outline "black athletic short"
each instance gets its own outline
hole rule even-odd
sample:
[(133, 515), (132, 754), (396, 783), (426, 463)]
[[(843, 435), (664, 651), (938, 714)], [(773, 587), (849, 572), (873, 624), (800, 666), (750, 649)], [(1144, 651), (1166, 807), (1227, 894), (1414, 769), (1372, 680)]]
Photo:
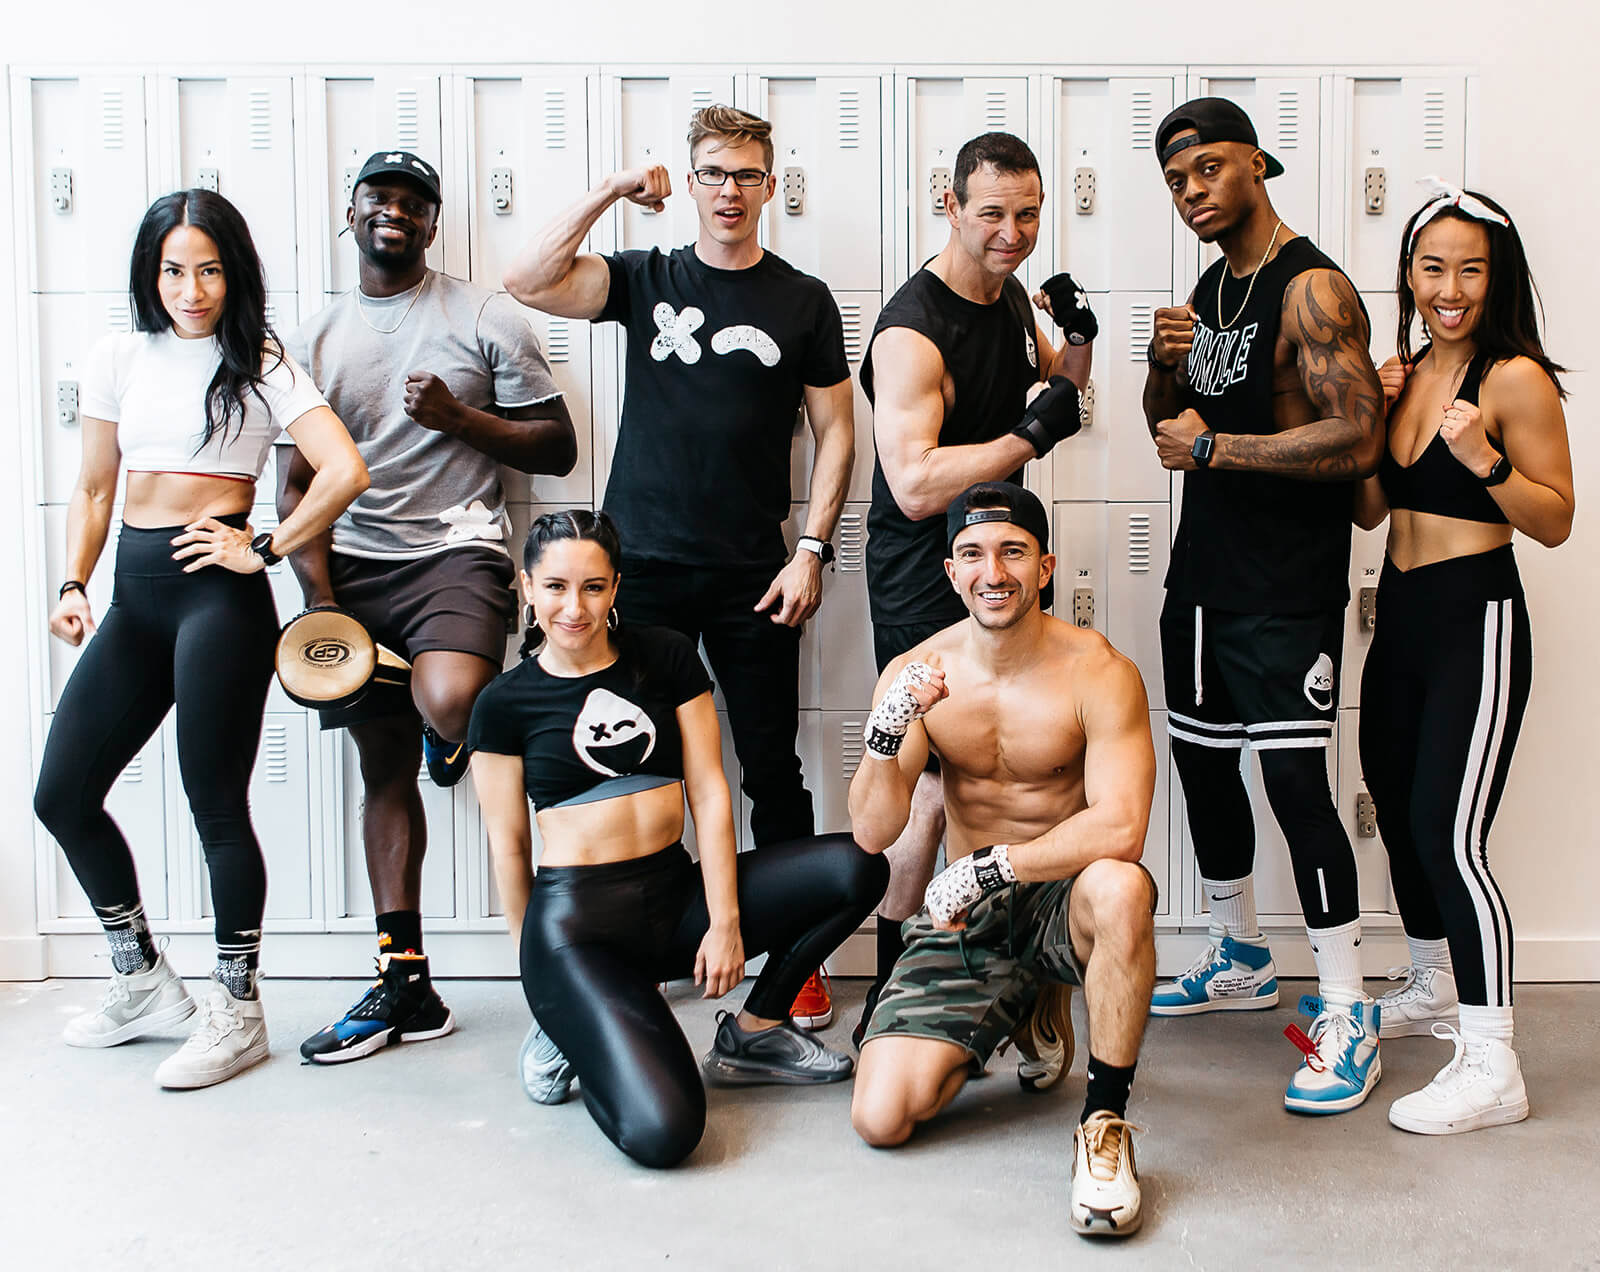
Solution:
[(1343, 609), (1305, 614), (1243, 614), (1203, 608), (1174, 601), (1170, 592), (1159, 620), (1169, 733), (1175, 738), (1208, 747), (1236, 749), (1247, 743), (1254, 749), (1320, 747), (1330, 744), (1338, 703), (1338, 686), (1343, 637)]
[[(504, 662), (507, 639), (517, 613), (514, 564), (504, 552), (474, 544), (415, 559), (378, 560), (331, 553), (330, 576), (336, 604), (356, 615), (376, 641), (410, 661), (426, 651), (457, 651), (478, 654), (498, 668)], [(321, 728), (328, 731), (414, 711), (408, 689), (397, 686), (375, 686), (351, 707), (319, 712)]]

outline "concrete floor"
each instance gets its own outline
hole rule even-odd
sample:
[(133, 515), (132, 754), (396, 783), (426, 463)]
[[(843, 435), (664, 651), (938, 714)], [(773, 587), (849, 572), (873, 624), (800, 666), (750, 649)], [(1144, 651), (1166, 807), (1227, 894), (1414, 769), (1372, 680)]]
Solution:
[[(1298, 1055), (1280, 1035), (1291, 1010), (1151, 1022), (1130, 1116), (1148, 1131), (1137, 1141), (1147, 1209), (1144, 1230), (1126, 1243), (1088, 1243), (1065, 1222), (1069, 1139), (1082, 1100), (1083, 1018), (1073, 1076), (1054, 1094), (1021, 1095), (1007, 1055), (904, 1149), (879, 1153), (859, 1143), (848, 1125), (849, 1088), (714, 1090), (707, 1138), (685, 1168), (661, 1174), (633, 1166), (602, 1138), (578, 1099), (556, 1109), (529, 1105), (514, 1080), (515, 1054), (527, 1020), (518, 987), (508, 982), (442, 982), (460, 1024), (456, 1034), (330, 1069), (300, 1067), (296, 1045), (360, 993), (350, 982), (272, 981), (265, 986), (274, 1059), (227, 1085), (191, 1094), (158, 1091), (150, 1075), (175, 1043), (148, 1040), (106, 1052), (70, 1050), (58, 1041), (63, 1020), (98, 1000), (98, 987), (84, 980), (0, 985), (0, 1262), (8, 1269), (528, 1268), (532, 1269), (1117, 1268), (1600, 1268), (1594, 1208), (1600, 1193), (1595, 1055), (1600, 1052), (1600, 986), (1528, 986), (1519, 991), (1518, 1035), (1534, 1116), (1517, 1126), (1444, 1139), (1404, 1135), (1386, 1125), (1387, 1102), (1425, 1083), (1450, 1054), (1447, 1043), (1413, 1038), (1384, 1044), (1384, 1082), (1366, 1107), (1325, 1120), (1285, 1114), (1280, 1093)], [(670, 994), (697, 1052), (709, 1046), (714, 1009), (679, 986)], [(833, 1042), (844, 1046), (866, 983), (839, 982)], [(1287, 1003), (1306, 987), (1285, 985)]]

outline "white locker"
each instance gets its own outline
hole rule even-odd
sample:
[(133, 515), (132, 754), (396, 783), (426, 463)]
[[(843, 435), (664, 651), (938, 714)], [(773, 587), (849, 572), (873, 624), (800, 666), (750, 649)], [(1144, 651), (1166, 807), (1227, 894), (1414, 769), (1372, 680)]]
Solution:
[(298, 195), (292, 77), (283, 75), (222, 78), (164, 78), (159, 89), (165, 142), (160, 167), (162, 190), (209, 188), (225, 196), (244, 216), (265, 269), (268, 289), (292, 294), (298, 286), (296, 212)]
[(72, 79), (37, 79), (30, 82), (34, 250), (28, 253), (31, 291), (126, 293), (130, 253), (137, 229), (149, 203), (144, 82), (140, 75), (110, 74)]
[(1090, 300), (1101, 326), (1095, 343), (1086, 423), (1079, 433), (1050, 452), (1056, 501), (1100, 500), (1164, 502), (1170, 498), (1172, 479), (1159, 460), (1143, 412), (1142, 397), (1148, 369), (1146, 351), (1153, 335), (1155, 310), (1171, 302), (1165, 292), (1094, 294)]
[(1335, 100), (1343, 103), (1346, 143), (1343, 157), (1345, 238), (1343, 264), (1360, 291), (1392, 290), (1404, 224), (1428, 197), (1417, 181), (1431, 174), (1453, 183), (1461, 182), (1465, 159), (1465, 81), (1460, 77), (1409, 76), (1386, 78), (1351, 76), (1338, 80)]
[(1152, 737), (1156, 758), (1156, 781), (1142, 862), (1155, 880), (1160, 892), (1156, 912), (1158, 920), (1182, 912), (1172, 891), (1174, 880), (1178, 877), (1171, 867), (1171, 818), (1174, 805), (1171, 788), (1173, 784), (1170, 750), (1166, 730), (1167, 712), (1153, 709), (1149, 714)]
[(1358, 871), (1360, 906), (1363, 913), (1397, 913), (1390, 884), (1387, 855), (1366, 801), (1361, 798), (1367, 794), (1360, 760), (1358, 731), (1359, 713), (1353, 710), (1340, 710), (1337, 734), (1338, 758), (1338, 785), (1336, 789), (1336, 807), (1356, 854)]
[[(278, 622), (280, 627), (306, 609), (304, 596), (289, 561), (286, 559), (266, 568)], [(270, 685), (267, 703), (267, 713), (297, 714), (306, 711), (287, 697), (275, 675)], [(251, 526), (257, 533), (274, 531), (279, 523), (276, 508), (270, 502), (258, 502), (251, 512)], [(272, 498), (272, 489), (268, 484), (270, 469), (256, 489), (258, 501)]]
[(810, 638), (816, 641), (820, 681), (818, 703), (823, 710), (869, 710), (876, 679), (865, 561), (868, 505), (852, 503), (846, 505), (835, 537), (836, 571), (825, 575), (823, 603), (811, 624)]
[(817, 777), (811, 788), (816, 804), (818, 833), (849, 832), (851, 827), (848, 806), (848, 791), (850, 783), (863, 758), (863, 731), (870, 703), (863, 703), (860, 709), (852, 711), (825, 710), (817, 714)]
[(71, 497), (82, 459), (82, 382), (90, 351), (102, 336), (112, 331), (127, 332), (133, 327), (126, 289), (119, 293), (69, 294), (38, 294), (33, 299), (38, 343), (39, 397), (36, 403), (39, 475), (38, 496), (40, 503), (65, 504)]
[[(456, 917), (455, 866), (455, 822), (452, 789), (437, 788), (427, 776), (425, 764), (420, 764), (418, 778), (427, 825), (427, 845), (422, 874), (422, 914), (425, 921)], [(344, 807), (342, 820), (343, 884), (344, 891), (342, 912), (337, 912), (330, 902), (330, 918), (367, 917), (374, 914), (371, 890), (367, 874), (361, 827), (363, 788), (356, 748), (347, 731), (340, 731), (340, 759), (343, 770)]]
[[(872, 411), (860, 383), (860, 365), (880, 310), (880, 292), (835, 292), (834, 298), (839, 307), (848, 369), (852, 385), (853, 418), (855, 435), (855, 461), (845, 498), (851, 501), (870, 501), (872, 475), (875, 453), (872, 426)], [(791, 455), (791, 498), (798, 501), (808, 499), (815, 445), (809, 426), (805, 422), (797, 424)]]
[(700, 108), (734, 101), (734, 85), (731, 73), (685, 73), (673, 75), (629, 75), (616, 77), (611, 84), (612, 130), (603, 149), (606, 173), (651, 164), (663, 164), (669, 172), (673, 193), (660, 214), (628, 201), (619, 201), (613, 212), (612, 232), (617, 250), (660, 248), (664, 253), (694, 241), (698, 234), (698, 216), (688, 187), (690, 159), (687, 135), (691, 115)]
[[(330, 296), (351, 289), (358, 281), (357, 251), (349, 235), (339, 237), (346, 227), (346, 217), (357, 175), (368, 157), (386, 146), (409, 151), (438, 167), (448, 196), (455, 176), (442, 168), (440, 81), (436, 75), (404, 70), (370, 77), (346, 76), (312, 79), (310, 94), (313, 104), (311, 153), (322, 155), (322, 190), (312, 189), (323, 198), (322, 286)], [(468, 210), (446, 204), (442, 207), (440, 230), (426, 257), (430, 267), (443, 268), (446, 241), (464, 232)]]
[(1173, 82), (1170, 76), (1115, 77), (1101, 78), (1064, 77), (1051, 81), (1056, 143), (1054, 188), (1047, 191), (1046, 216), (1055, 231), (1054, 270), (1070, 272), (1087, 291), (1167, 291), (1172, 281), (1170, 200), (1165, 199), (1154, 148), (1155, 127), (1173, 105)]
[[(57, 600), (55, 590), (65, 578), (67, 508), (63, 506), (44, 507), (42, 519), (44, 527), (47, 595), (43, 599), (38, 612), (46, 618)], [(87, 585), (87, 595), (96, 624), (103, 621), (112, 596), (115, 555), (121, 528), (121, 508), (119, 504), (113, 510), (105, 546)], [(93, 636), (76, 648), (52, 636), (44, 635), (47, 645), (48, 684), (45, 700), (51, 712), (55, 709), (73, 669)]]
[[(577, 72), (551, 72), (515, 78), (477, 77), (466, 80), (468, 145), (470, 276), (482, 286), (498, 291), (507, 268), (536, 232), (590, 187), (586, 78)], [(573, 471), (564, 477), (507, 473), (508, 489), (534, 501), (565, 505), (590, 503), (594, 498), (590, 323), (525, 310), (561, 388), (576, 431), (579, 455)]]

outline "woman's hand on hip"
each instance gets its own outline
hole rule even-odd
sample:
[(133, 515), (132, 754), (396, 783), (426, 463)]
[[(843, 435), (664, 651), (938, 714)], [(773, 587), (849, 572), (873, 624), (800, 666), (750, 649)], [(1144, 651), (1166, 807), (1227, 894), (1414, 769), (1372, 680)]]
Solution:
[(185, 531), (170, 542), (179, 549), (172, 554), (174, 560), (188, 560), (183, 572), (192, 573), (210, 565), (217, 565), (239, 574), (252, 574), (265, 568), (264, 560), (249, 546), (256, 534), (248, 523), (241, 531), (212, 517), (205, 517), (186, 526)]

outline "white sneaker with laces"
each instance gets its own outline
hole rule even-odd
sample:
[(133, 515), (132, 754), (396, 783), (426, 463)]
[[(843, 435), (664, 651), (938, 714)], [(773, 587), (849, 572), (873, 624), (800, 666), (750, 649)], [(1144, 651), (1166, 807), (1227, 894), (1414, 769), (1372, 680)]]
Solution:
[(1017, 1073), (1019, 1084), (1024, 1091), (1040, 1093), (1056, 1085), (1070, 1068), (1075, 1052), (1075, 1037), (1071, 1013), (1072, 985), (1048, 983), (1043, 986), (1029, 1015), (1006, 1044), (1015, 1043), (1019, 1053)]
[(1070, 1200), (1070, 1223), (1076, 1233), (1094, 1236), (1125, 1236), (1137, 1231), (1142, 1221), (1141, 1195), (1131, 1133), (1139, 1128), (1108, 1111), (1102, 1110), (1093, 1113), (1075, 1131)]
[(1456, 983), (1452, 970), (1445, 968), (1403, 966), (1389, 969), (1388, 980), (1404, 980), (1401, 985), (1387, 992), (1377, 1000), (1381, 1010), (1381, 1038), (1428, 1035), (1435, 1020), (1456, 1021), (1458, 1002)]
[(147, 1035), (160, 1033), (188, 1019), (196, 1011), (196, 1005), (181, 979), (161, 953), (152, 969), (127, 975), (114, 971), (99, 1008), (74, 1018), (63, 1029), (63, 1040), (70, 1046), (92, 1048), (110, 1047)]
[(1463, 1038), (1456, 1029), (1440, 1021), (1432, 1026), (1432, 1036), (1452, 1040), (1456, 1049), (1450, 1062), (1441, 1069), (1427, 1087), (1397, 1099), (1389, 1108), (1389, 1121), (1398, 1128), (1415, 1133), (1439, 1135), (1460, 1133), (1522, 1121), (1528, 1116), (1529, 1105), (1517, 1055), (1507, 1043), (1498, 1039)]
[(259, 999), (249, 1000), (235, 999), (219, 984), (203, 999), (201, 1023), (178, 1051), (159, 1066), (155, 1075), (158, 1085), (170, 1089), (190, 1089), (215, 1085), (268, 1058), (269, 1050), (262, 1005)]

